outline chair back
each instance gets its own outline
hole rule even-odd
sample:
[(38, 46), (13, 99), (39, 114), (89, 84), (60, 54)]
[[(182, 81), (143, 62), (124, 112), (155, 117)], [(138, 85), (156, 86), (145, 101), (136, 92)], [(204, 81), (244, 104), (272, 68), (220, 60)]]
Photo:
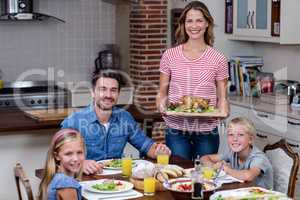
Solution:
[(285, 139), (281, 139), (281, 140), (273, 144), (269, 144), (265, 146), (263, 151), (265, 152), (271, 163), (273, 168), (274, 178), (274, 190), (277, 191), (287, 194), (289, 197), (294, 198), (296, 183), (297, 179), (297, 175), (299, 168), (299, 157), (298, 153), (294, 152), (293, 150), (288, 144)]
[(17, 163), (15, 167), (14, 168), (14, 174), (17, 188), (19, 200), (21, 200), (26, 199), (26, 198), (22, 198), (21, 184), (19, 183), (22, 183), (22, 188), (23, 186), (26, 192), (28, 200), (34, 200), (32, 191), (30, 183), (28, 178), (27, 178), (22, 166), (20, 163)]

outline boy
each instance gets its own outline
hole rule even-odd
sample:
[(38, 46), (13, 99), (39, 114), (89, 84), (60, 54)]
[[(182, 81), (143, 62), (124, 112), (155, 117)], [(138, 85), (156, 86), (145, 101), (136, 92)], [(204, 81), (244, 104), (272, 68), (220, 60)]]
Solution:
[(264, 153), (255, 146), (253, 145), (254, 141), (255, 131), (254, 125), (250, 121), (245, 118), (238, 117), (233, 119), (232, 119), (228, 125), (227, 136), (227, 140), (229, 148), (229, 152), (222, 152), (218, 154), (212, 154), (201, 157), (201, 162), (213, 164), (218, 168), (222, 167), (225, 172), (230, 175), (238, 179), (245, 181), (255, 181), (257, 186), (263, 187), (269, 189), (273, 189), (273, 172), (272, 167), (270, 162)]

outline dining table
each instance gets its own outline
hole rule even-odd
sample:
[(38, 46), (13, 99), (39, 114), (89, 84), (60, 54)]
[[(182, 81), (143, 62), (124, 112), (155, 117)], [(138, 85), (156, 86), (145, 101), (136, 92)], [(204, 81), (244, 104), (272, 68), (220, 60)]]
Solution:
[[(82, 181), (86, 181), (103, 179), (112, 178), (116, 180), (120, 180), (129, 181), (129, 177), (124, 177), (120, 174), (108, 175), (95, 174), (93, 175), (84, 175), (83, 174)], [(144, 196), (134, 199), (143, 200), (175, 200), (169, 190), (165, 190), (167, 191), (156, 191), (154, 196)], [(192, 168), (194, 167), (194, 164), (192, 160), (189, 160), (178, 156), (174, 156), (172, 155), (169, 160), (169, 163), (178, 165), (185, 169)], [(249, 187), (255, 186), (255, 182), (234, 182), (230, 183), (225, 183), (219, 188), (216, 191), (233, 189)], [(41, 178), (42, 178), (44, 171), (44, 169), (36, 169), (35, 172), (36, 177)], [(213, 191), (208, 192), (204, 191), (206, 192), (203, 192), (203, 200), (209, 200), (209, 198), (213, 193)], [(145, 159), (154, 163), (156, 163), (156, 160), (147, 158), (145, 158)], [(142, 191), (136, 190), (138, 191), (142, 193), (144, 192)]]

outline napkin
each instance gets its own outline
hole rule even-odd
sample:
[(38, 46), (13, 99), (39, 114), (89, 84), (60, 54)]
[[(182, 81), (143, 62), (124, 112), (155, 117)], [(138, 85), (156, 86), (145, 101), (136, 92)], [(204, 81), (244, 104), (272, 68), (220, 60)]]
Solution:
[(107, 169), (103, 169), (103, 172), (100, 174), (97, 175), (108, 175), (121, 174), (122, 172), (122, 170), (117, 170)]
[(226, 174), (226, 175), (219, 177), (215, 180), (217, 184), (220, 184), (221, 185), (225, 183), (229, 183), (238, 182), (243, 183), (244, 181), (231, 176), (231, 175)]

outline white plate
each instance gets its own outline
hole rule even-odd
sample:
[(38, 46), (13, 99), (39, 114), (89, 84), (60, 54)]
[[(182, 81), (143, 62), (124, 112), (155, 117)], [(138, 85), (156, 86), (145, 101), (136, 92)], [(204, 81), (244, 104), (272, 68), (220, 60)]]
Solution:
[(123, 185), (121, 186), (117, 186), (117, 190), (110, 191), (106, 190), (98, 190), (92, 187), (93, 185), (97, 184), (101, 184), (105, 181), (108, 181), (112, 179), (102, 179), (100, 180), (94, 181), (86, 184), (85, 187), (85, 189), (91, 192), (99, 193), (110, 194), (122, 192), (125, 192), (131, 190), (133, 188), (133, 184), (129, 182), (120, 180), (114, 180), (115, 183), (120, 183)]
[[(184, 176), (187, 177), (191, 177), (191, 174), (194, 169), (195, 168), (190, 168), (188, 169), (184, 169)], [(223, 170), (221, 170), (217, 178), (220, 179), (218, 178), (222, 178), (226, 176), (226, 172)]]
[[(102, 163), (104, 165), (103, 169), (118, 170), (122, 170), (122, 167), (111, 167), (106, 165), (106, 163), (107, 163), (113, 160), (122, 160), (120, 159), (105, 159), (107, 160), (101, 160), (96, 162), (98, 163)], [(133, 162), (132, 167), (133, 167), (137, 166), (136, 165), (135, 161), (133, 159), (132, 164)]]
[[(263, 189), (265, 188), (255, 187), (250, 187), (248, 188), (242, 188), (238, 189), (230, 190), (219, 191), (210, 196), (210, 200), (216, 200), (220, 198), (224, 198), (231, 197), (232, 199), (241, 200), (239, 199), (249, 198), (253, 199), (257, 198), (277, 197), (278, 199), (279, 200), (290, 200), (290, 198), (286, 197), (286, 195), (282, 193), (274, 191)], [(251, 190), (253, 190), (254, 189), (258, 189), (261, 191), (267, 192), (267, 194), (256, 196), (253, 194), (251, 194)]]
[[(192, 188), (190, 191), (186, 191), (177, 189), (177, 187), (181, 184), (191, 185), (192, 184), (192, 180), (189, 178), (175, 178), (177, 179), (172, 179), (167, 182), (169, 183), (164, 182), (163, 185), (166, 189), (173, 191), (180, 192), (188, 192), (186, 193), (192, 192)], [(207, 182), (206, 184), (210, 184), (211, 186), (211, 188), (210, 189), (206, 189), (203, 191), (213, 191), (221, 187), (221, 184), (215, 183), (217, 184), (215, 184), (211, 182)]]

